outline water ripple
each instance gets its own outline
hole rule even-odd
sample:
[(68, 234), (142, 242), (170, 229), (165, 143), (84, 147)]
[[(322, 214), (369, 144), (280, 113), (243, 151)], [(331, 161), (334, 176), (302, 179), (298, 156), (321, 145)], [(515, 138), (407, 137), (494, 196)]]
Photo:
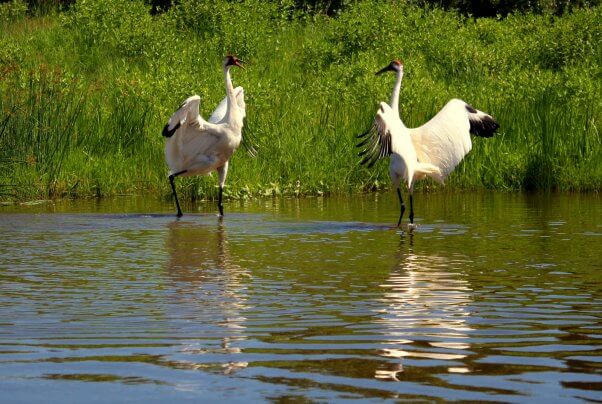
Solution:
[[(0, 319), (0, 389), (20, 401), (60, 400), (68, 388), (75, 401), (131, 401), (202, 400), (260, 401), (294, 398), (320, 402), (344, 399), (385, 400), (448, 400), (516, 402), (554, 400), (599, 400), (601, 392), (602, 290), (600, 286), (597, 238), (600, 202), (592, 200), (533, 208), (533, 199), (517, 200), (509, 196), (484, 203), (477, 200), (465, 210), (446, 210), (449, 200), (428, 196), (435, 205), (424, 205), (425, 217), (442, 217), (411, 231), (396, 231), (373, 215), (372, 209), (384, 209), (394, 222), (397, 202), (357, 202), (355, 211), (316, 202), (285, 201), (272, 211), (234, 210), (222, 222), (212, 214), (193, 214), (176, 221), (171, 215), (140, 213), (112, 214), (0, 214)], [(576, 211), (582, 221), (573, 220)]]

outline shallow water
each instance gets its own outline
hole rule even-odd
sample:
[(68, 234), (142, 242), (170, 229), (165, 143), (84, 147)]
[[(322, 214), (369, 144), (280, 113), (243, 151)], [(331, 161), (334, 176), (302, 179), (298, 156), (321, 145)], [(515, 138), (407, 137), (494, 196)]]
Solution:
[(182, 220), (173, 218), (173, 206), (139, 198), (0, 207), (0, 401), (19, 402), (86, 402), (231, 400), (236, 401), (293, 399), (319, 401), (343, 399), (384, 400), (486, 400), (512, 402), (602, 400), (602, 202), (597, 195), (515, 195), (480, 193), (416, 195), (415, 205), (418, 227), (413, 233), (391, 230), (399, 212), (394, 193), (351, 198), (285, 199), (226, 204), (226, 219), (218, 221), (213, 204), (187, 205)]

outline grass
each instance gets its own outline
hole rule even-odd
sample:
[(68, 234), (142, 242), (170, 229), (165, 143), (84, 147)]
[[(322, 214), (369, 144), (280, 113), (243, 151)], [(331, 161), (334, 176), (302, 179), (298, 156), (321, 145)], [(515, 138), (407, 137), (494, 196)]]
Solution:
[[(147, 193), (170, 197), (160, 130), (176, 106), (191, 93), (201, 95), (201, 113), (207, 117), (224, 95), (221, 60), (229, 50), (247, 62), (247, 69), (233, 72), (234, 84), (245, 86), (248, 112), (243, 134), (256, 140), (259, 155), (253, 159), (241, 149), (232, 158), (225, 196), (235, 198), (270, 195), (302, 195), (375, 191), (390, 187), (386, 161), (369, 170), (358, 165), (354, 136), (370, 126), (378, 101), (389, 99), (393, 76), (374, 77), (374, 72), (394, 58), (404, 58), (406, 69), (400, 100), (402, 118), (408, 127), (420, 125), (436, 113), (449, 98), (458, 97), (495, 116), (502, 128), (493, 139), (474, 139), (473, 150), (448, 180), (447, 187), (459, 188), (591, 190), (598, 191), (602, 184), (600, 72), (602, 33), (600, 7), (578, 10), (563, 17), (512, 15), (505, 19), (469, 19), (437, 9), (422, 9), (397, 2), (360, 1), (336, 18), (296, 15), (274, 3), (255, 0), (240, 3), (220, 1), (217, 6), (184, 0), (166, 14), (152, 17), (143, 2), (81, 1), (69, 11), (34, 17), (26, 15), (21, 2), (0, 4), (0, 200), (14, 200)], [(195, 177), (178, 180), (179, 193), (186, 199), (216, 198), (216, 178)], [(426, 181), (421, 188), (439, 189), (433, 182)]]

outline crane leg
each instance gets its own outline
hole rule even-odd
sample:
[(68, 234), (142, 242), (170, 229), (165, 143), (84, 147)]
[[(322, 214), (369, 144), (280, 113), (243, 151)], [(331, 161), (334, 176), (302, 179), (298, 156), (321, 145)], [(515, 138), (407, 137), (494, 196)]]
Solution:
[(218, 207), (221, 218), (222, 217), (224, 216), (222, 200), (223, 188), (222, 186), (219, 187), (218, 202)]
[(217, 169), (219, 178), (219, 187), (218, 202), (218, 206), (220, 217), (224, 216), (222, 200), (223, 188), (224, 187), (227, 174), (228, 170), (229, 163), (227, 160), (222, 166)]
[(186, 170), (184, 170), (168, 176), (172, 190), (172, 193), (174, 197), (176, 203), (177, 211), (177, 217), (181, 217), (183, 215), (180, 207), (174, 182), (174, 178), (178, 175), (182, 174), (186, 172)]
[(411, 193), (409, 197), (410, 201), (410, 215), (409, 213), (410, 224), (413, 224), (414, 215), (413, 204), (413, 197)]
[(397, 192), (401, 207), (400, 210), (400, 214), (397, 226), (398, 227), (400, 226), (404, 212), (405, 212), (405, 204), (404, 204), (400, 189), (401, 188), (397, 187)]

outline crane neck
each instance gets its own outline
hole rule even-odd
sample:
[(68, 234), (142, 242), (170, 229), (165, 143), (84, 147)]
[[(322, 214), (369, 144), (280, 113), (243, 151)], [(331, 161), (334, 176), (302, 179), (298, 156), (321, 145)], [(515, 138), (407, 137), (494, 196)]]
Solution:
[(390, 105), (392, 110), (399, 116), (399, 99), (402, 77), (403, 79), (403, 71), (399, 70), (401, 71), (398, 71), (396, 77), (396, 81), (391, 97)]
[(230, 74), (230, 70), (231, 66), (225, 66), (224, 69), (225, 85), (226, 89), (227, 101), (227, 106), (226, 117), (229, 122), (237, 109), (237, 104), (236, 99), (234, 93), (234, 89), (231, 78)]

